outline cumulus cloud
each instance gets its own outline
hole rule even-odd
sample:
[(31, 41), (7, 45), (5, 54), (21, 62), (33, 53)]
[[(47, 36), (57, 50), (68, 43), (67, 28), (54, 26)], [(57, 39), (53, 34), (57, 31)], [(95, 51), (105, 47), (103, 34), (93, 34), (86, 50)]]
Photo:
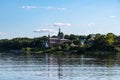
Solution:
[(39, 7), (36, 6), (23, 6), (20, 8), (25, 9), (34, 9)]
[(57, 26), (60, 27), (67, 26), (65, 27), (70, 26), (72, 25), (69, 23), (54, 23), (53, 26)]
[(37, 29), (33, 31), (36, 32), (43, 33), (43, 32), (56, 34), (58, 32), (56, 30), (50, 29)]

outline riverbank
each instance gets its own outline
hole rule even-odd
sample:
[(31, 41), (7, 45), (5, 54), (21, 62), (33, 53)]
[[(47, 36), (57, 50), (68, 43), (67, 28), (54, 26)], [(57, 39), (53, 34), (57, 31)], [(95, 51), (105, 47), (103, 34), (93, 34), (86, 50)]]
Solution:
[[(90, 34), (86, 36), (80, 35), (75, 35), (73, 34), (69, 35), (65, 35), (65, 37), (63, 38), (70, 40), (70, 42), (66, 42), (57, 44), (58, 43), (54, 44), (55, 45), (49, 43), (47, 44), (48, 38), (47, 36), (40, 37), (34, 38), (19, 38), (9, 39), (11, 40), (7, 39), (4, 39), (0, 40), (0, 52), (8, 52), (19, 53), (17, 54), (22, 53), (36, 53), (41, 54), (48, 53), (67, 54), (84, 54), (90, 52), (97, 52), (101, 54), (105, 52), (120, 52), (120, 36), (117, 36), (112, 33), (107, 33), (109, 34), (96, 34), (92, 35)], [(56, 36), (52, 36), (52, 38), (58, 37)], [(46, 46), (44, 45), (46, 44), (48, 45)]]

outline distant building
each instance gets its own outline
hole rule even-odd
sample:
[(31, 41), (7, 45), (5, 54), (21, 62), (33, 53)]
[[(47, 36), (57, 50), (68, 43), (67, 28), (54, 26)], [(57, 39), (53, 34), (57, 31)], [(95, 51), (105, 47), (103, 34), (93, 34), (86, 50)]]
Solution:
[(70, 40), (66, 39), (64, 39), (64, 33), (60, 31), (62, 30), (59, 28), (59, 32), (58, 33), (57, 38), (51, 38), (49, 34), (48, 37), (48, 45), (51, 46), (56, 46), (62, 44), (66, 42), (70, 42)]
[(85, 44), (86, 40), (87, 39), (80, 39), (80, 42), (83, 46)]
[(47, 48), (49, 47), (49, 46), (47, 42), (45, 44), (46, 49)]
[(89, 34), (86, 38), (84, 42), (84, 44), (88, 45), (92, 45), (94, 42), (96, 34)]

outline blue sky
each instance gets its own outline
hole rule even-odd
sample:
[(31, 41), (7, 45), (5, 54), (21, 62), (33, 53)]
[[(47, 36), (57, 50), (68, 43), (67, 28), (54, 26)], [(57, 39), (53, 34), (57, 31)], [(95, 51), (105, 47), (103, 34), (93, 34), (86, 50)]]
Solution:
[[(17, 37), (37, 37), (49, 34), (56, 34), (57, 31), (60, 26), (62, 30), (65, 34), (76, 34), (81, 35), (94, 34), (98, 33), (105, 34), (109, 32), (111, 32), (117, 35), (120, 35), (120, 0), (0, 0), (0, 39), (8, 38), (9, 39)], [(54, 25), (57, 24), (56, 26)]]

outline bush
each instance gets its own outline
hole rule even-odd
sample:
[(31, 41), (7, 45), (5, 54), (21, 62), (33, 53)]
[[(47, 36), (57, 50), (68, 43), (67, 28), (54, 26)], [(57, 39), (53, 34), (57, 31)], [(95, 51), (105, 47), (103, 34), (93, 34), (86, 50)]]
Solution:
[(120, 52), (120, 47), (116, 47), (113, 49), (117, 52)]
[(85, 52), (86, 48), (85, 50), (85, 47), (83, 47), (79, 46), (77, 50), (77, 53), (81, 53), (81, 54)]

